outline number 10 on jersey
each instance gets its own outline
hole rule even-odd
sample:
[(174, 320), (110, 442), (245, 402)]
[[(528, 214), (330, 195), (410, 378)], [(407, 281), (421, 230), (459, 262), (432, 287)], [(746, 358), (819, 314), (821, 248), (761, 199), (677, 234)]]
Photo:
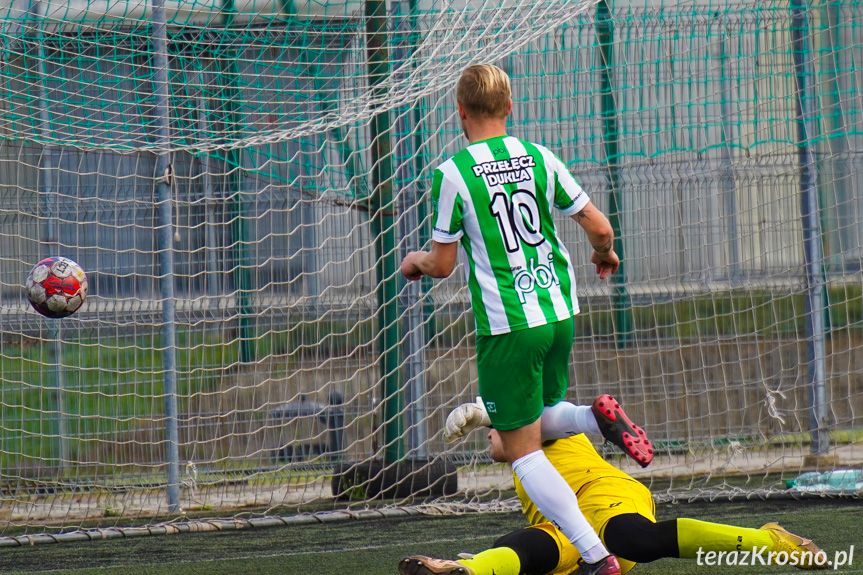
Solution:
[(537, 246), (546, 241), (541, 232), (541, 213), (535, 196), (531, 192), (520, 189), (513, 192), (510, 198), (505, 192), (495, 192), (489, 207), (491, 213), (497, 220), (504, 242), (507, 251), (511, 253), (518, 251), (520, 247), (519, 240), (530, 246)]

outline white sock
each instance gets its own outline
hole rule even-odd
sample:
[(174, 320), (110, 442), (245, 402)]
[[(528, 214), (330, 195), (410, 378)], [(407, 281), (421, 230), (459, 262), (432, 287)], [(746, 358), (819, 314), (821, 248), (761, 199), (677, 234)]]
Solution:
[(575, 405), (564, 400), (555, 405), (545, 407), (541, 417), (541, 432), (543, 441), (568, 437), (581, 433), (588, 433), (601, 434), (598, 424), (590, 406)]
[(586, 563), (595, 563), (599, 561), (610, 554), (601, 542), (590, 549), (581, 554)]
[(577, 549), (587, 563), (594, 563), (608, 554), (598, 535), (579, 509), (576, 495), (560, 474), (547, 458), (544, 452), (540, 450), (524, 456), (512, 463), (513, 470), (521, 482), (527, 494), (540, 512), (562, 532)]

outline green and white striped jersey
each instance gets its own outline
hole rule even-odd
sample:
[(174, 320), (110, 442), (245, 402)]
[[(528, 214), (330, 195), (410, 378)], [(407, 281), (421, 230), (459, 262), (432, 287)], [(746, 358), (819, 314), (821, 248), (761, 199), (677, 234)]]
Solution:
[(508, 136), (487, 139), (470, 145), (435, 170), (432, 190), (434, 227), (432, 239), (440, 243), (450, 243), (460, 240), (467, 256), (468, 280), (478, 335), (495, 335), (564, 320), (578, 313), (575, 279), (569, 254), (557, 234), (551, 211), (552, 204), (568, 217), (584, 208), (589, 199), (560, 160), (545, 147)]

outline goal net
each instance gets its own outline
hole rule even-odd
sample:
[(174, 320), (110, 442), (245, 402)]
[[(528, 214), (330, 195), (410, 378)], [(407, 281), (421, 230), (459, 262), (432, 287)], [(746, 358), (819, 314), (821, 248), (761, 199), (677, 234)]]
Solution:
[[(615, 395), (655, 441), (656, 461), (644, 471), (592, 437), (601, 453), (649, 485), (659, 499), (803, 494), (789, 483), (804, 472), (852, 469), (863, 462), (863, 150), (859, 61), (863, 54), (863, 16), (858, 5), (695, 1), (662, 8), (639, 0), (595, 3), (583, 0), (481, 2), (248, 0), (10, 0), (0, 13), (0, 535), (158, 522), (169, 516), (236, 518), (419, 504), (438, 511), (510, 507), (511, 472), (489, 460), (481, 431), (449, 446), (440, 431), (449, 409), (476, 397), (475, 332), (461, 266), (445, 281), (404, 282), (397, 267), (404, 254), (429, 245), (431, 171), (464, 145), (452, 92), (460, 73), (469, 63), (494, 62), (511, 74), (514, 90), (510, 134), (547, 145), (564, 160), (596, 205), (612, 218), (623, 266), (607, 282), (595, 278), (585, 237), (564, 217), (558, 223), (576, 263), (579, 301), (568, 400), (586, 405), (603, 392)], [(90, 296), (75, 316), (49, 321), (30, 309), (22, 289), (28, 270), (41, 258), (56, 255), (76, 260), (89, 275)]]

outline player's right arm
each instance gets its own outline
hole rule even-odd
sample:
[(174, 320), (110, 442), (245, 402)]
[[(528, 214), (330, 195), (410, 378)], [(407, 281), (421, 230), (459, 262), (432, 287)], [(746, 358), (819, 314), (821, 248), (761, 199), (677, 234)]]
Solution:
[(458, 252), (458, 242), (463, 234), (462, 225), (463, 204), (455, 185), (445, 177), (441, 168), (435, 170), (432, 186), (433, 220), (432, 246), (429, 252), (423, 251), (409, 252), (401, 263), (401, 272), (407, 280), (416, 281), (425, 276), (440, 278), (448, 277), (455, 268)]
[(451, 274), (455, 266), (457, 255), (458, 243), (440, 243), (433, 240), (431, 251), (427, 252), (423, 251), (409, 252), (404, 259), (401, 265), (401, 270), (404, 276), (409, 280), (415, 281), (421, 279), (424, 275), (435, 278), (445, 278)]

